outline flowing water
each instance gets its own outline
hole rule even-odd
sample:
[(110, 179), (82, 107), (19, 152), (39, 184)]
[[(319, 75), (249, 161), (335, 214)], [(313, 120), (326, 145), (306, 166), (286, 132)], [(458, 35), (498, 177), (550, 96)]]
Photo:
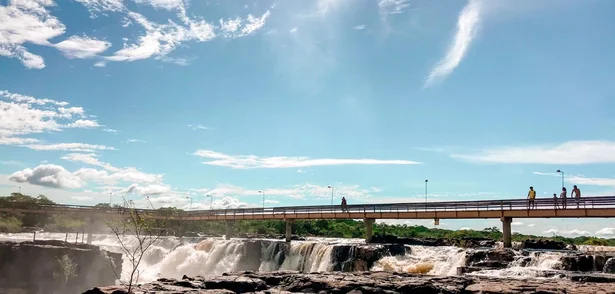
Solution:
[[(311, 238), (306, 241), (292, 241), (289, 249), (285, 243), (278, 240), (244, 240), (240, 239), (226, 240), (219, 238), (188, 238), (164, 237), (156, 242), (145, 254), (139, 268), (139, 282), (148, 282), (160, 277), (180, 278), (184, 275), (192, 276), (199, 275), (218, 275), (226, 272), (250, 270), (261, 271), (293, 270), (307, 272), (331, 271), (334, 263), (332, 251), (336, 245), (348, 244), (365, 245), (362, 239)], [(378, 260), (370, 270), (420, 273), (434, 275), (455, 275), (458, 267), (465, 266), (466, 249), (454, 247), (438, 247), (410, 246), (409, 253), (399, 256), (386, 256)], [(521, 278), (533, 278), (540, 277), (559, 278), (553, 274), (561, 263), (560, 258), (566, 253), (554, 251), (532, 251), (523, 255), (519, 252), (519, 256), (506, 269), (492, 270), (482, 270), (470, 274), (481, 276)], [(114, 252), (122, 252), (120, 244), (114, 235), (94, 235), (93, 244)], [(0, 234), (0, 240), (26, 241), (32, 239), (32, 234)], [(37, 239), (65, 240), (65, 234), (47, 233), (37, 233)], [(122, 278), (127, 278), (132, 267), (128, 260), (124, 258)], [(579, 248), (584, 251), (614, 250), (614, 248), (598, 248), (591, 246)], [(134, 246), (134, 240), (127, 238), (122, 241), (129, 246)], [(70, 235), (68, 241), (75, 242), (75, 235)]]

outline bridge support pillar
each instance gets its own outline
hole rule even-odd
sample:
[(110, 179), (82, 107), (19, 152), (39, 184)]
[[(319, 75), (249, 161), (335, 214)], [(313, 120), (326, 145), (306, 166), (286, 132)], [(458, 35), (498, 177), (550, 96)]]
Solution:
[(224, 222), (226, 223), (225, 239), (227, 240), (231, 240), (229, 239), (233, 236), (234, 226), (234, 221), (232, 220), (228, 220)]
[(511, 228), (512, 218), (510, 217), (502, 217), (501, 220), (503, 224), (503, 231), (502, 229), (503, 235), (503, 247), (506, 248), (511, 248), (512, 246), (512, 241)]
[(87, 224), (87, 244), (92, 244), (93, 235), (94, 223), (94, 218), (92, 217), (90, 217), (86, 220)]
[(292, 228), (294, 221), (293, 219), (286, 219), (285, 222), (285, 241), (287, 242), (291, 242), (292, 232)]
[(366, 243), (370, 243), (373, 235), (373, 225), (375, 221), (375, 219), (365, 219), (364, 221), (366, 229), (366, 233), (365, 240)]

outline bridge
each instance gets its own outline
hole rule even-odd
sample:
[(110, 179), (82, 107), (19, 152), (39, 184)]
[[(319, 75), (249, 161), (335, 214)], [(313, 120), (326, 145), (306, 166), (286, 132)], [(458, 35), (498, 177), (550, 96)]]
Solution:
[[(373, 204), (347, 205), (343, 211), (341, 205), (301, 206), (253, 208), (221, 209), (182, 211), (172, 214), (165, 213), (159, 210), (145, 209), (135, 209), (140, 213), (147, 213), (151, 218), (186, 221), (226, 221), (226, 238), (232, 237), (234, 221), (241, 220), (286, 220), (286, 240), (290, 242), (293, 220), (318, 219), (363, 219), (366, 225), (366, 243), (371, 241), (375, 219), (433, 219), (437, 224), (440, 219), (501, 219), (503, 226), (503, 247), (511, 247), (511, 225), (513, 218), (608, 218), (615, 217), (615, 195), (605, 197), (583, 197), (578, 204), (571, 198), (567, 198), (567, 207), (564, 208), (560, 199), (547, 198), (535, 200), (535, 206), (529, 207), (527, 199), (490, 200), (442, 202)], [(36, 205), (13, 202), (0, 203), (0, 212), (60, 214), (75, 214), (90, 219), (92, 223), (96, 217), (122, 217), (126, 209), (121, 208), (69, 205)], [(88, 233), (88, 242), (91, 243), (91, 228)]]

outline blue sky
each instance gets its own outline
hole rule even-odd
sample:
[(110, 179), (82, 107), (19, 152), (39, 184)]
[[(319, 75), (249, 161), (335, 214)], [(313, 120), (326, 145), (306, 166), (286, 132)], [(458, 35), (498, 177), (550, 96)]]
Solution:
[[(336, 204), (343, 195), (352, 203), (414, 202), (424, 200), (424, 180), (429, 178), (428, 197), (434, 201), (515, 198), (524, 197), (532, 184), (543, 198), (559, 190), (561, 182), (557, 169), (565, 171), (566, 185), (578, 184), (585, 195), (613, 195), (615, 191), (615, 76), (613, 2), (570, 0), (520, 1), (330, 0), (294, 1), (69, 0), (0, 0), (0, 193), (7, 194), (20, 189), (27, 194), (44, 194), (61, 203), (92, 204), (118, 200), (120, 195), (142, 204), (148, 194), (154, 204), (190, 208), (208, 208), (212, 194), (215, 207), (261, 206), (263, 190), (267, 206), (328, 204), (333, 189)], [(526, 233), (615, 235), (609, 220), (519, 220), (514, 229)], [(446, 228), (499, 226), (499, 221), (441, 221)]]

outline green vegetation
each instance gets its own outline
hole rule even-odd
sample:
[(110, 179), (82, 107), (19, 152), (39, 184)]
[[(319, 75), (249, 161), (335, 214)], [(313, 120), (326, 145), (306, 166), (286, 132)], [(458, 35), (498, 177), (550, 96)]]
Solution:
[[(32, 227), (42, 228), (49, 231), (72, 232), (81, 231), (84, 225), (83, 220), (78, 218), (66, 215), (56, 215), (52, 216), (36, 214), (22, 214), (0, 213), (0, 232), (17, 232)], [(460, 230), (456, 231), (436, 228), (432, 229), (422, 226), (375, 224), (374, 229), (374, 234), (388, 234), (400, 237), (433, 238), (485, 238), (497, 240), (502, 240), (502, 233), (498, 227), (486, 228), (482, 230)], [(348, 238), (364, 238), (365, 226), (362, 221), (348, 220), (297, 220), (293, 227), (293, 233), (300, 236), (314, 236)], [(163, 227), (170, 233), (189, 232), (216, 234), (225, 234), (225, 222), (191, 221), (168, 220)], [(283, 221), (269, 220), (271, 221), (239, 221), (235, 223), (235, 233), (263, 234), (268, 235), (282, 235), (285, 231), (285, 225)], [(585, 245), (602, 245), (615, 246), (615, 239), (606, 239), (584, 236), (572, 238), (557, 236), (550, 237), (527, 235), (516, 233), (513, 236), (513, 241), (520, 241), (528, 239), (544, 239), (560, 241), (570, 244)], [(43, 195), (32, 197), (13, 192), (9, 197), (0, 197), (0, 206), (3, 202), (22, 203), (32, 205), (55, 204)], [(169, 207), (157, 209), (166, 215), (170, 216), (182, 212), (180, 209)], [(111, 207), (106, 203), (99, 203), (96, 207), (107, 208)], [(159, 224), (149, 224), (148, 228), (161, 229)], [(114, 204), (113, 208), (122, 208)]]

